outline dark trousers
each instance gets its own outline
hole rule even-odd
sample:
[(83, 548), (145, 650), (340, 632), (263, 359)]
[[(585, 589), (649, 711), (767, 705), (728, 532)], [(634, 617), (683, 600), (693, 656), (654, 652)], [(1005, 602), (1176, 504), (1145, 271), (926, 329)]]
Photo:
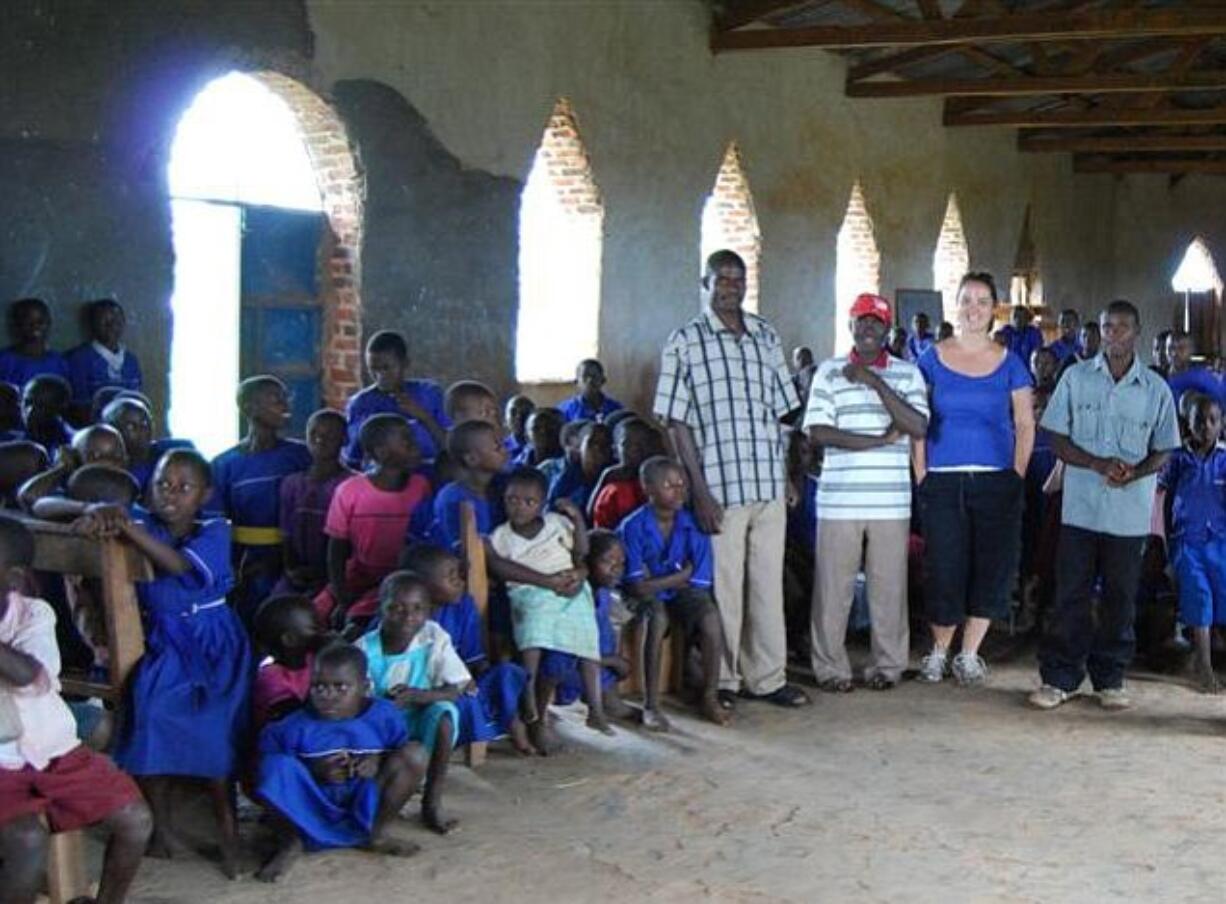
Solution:
[[(1039, 652), (1041, 678), (1044, 683), (1068, 692), (1077, 690), (1088, 672), (1095, 691), (1122, 687), (1125, 670), (1132, 660), (1135, 649), (1134, 617), (1146, 537), (1119, 537), (1062, 524), (1056, 562), (1056, 597)], [(1103, 589), (1096, 616), (1092, 609), (1092, 594), (1096, 578), (1102, 575)]]

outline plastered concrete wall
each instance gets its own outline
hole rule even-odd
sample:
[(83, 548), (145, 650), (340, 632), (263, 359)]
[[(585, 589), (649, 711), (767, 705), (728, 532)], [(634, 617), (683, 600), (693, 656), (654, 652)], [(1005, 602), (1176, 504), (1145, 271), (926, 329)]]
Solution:
[[(1006, 285), (1027, 201), (1033, 205), (1034, 233), (1050, 303), (1087, 305), (1109, 296), (1112, 246), (1109, 179), (1072, 175), (1068, 158), (1018, 155), (1011, 130), (952, 130), (941, 127), (939, 101), (850, 101), (843, 96), (844, 63), (818, 50), (776, 51), (712, 56), (707, 47), (708, 14), (704, 4), (687, 0), (505, 0), (381, 3), (352, 0), (308, 0), (318, 70), (325, 81), (364, 76), (393, 85), (423, 115), (440, 142), (466, 166), (524, 180), (555, 97), (571, 98), (606, 204), (601, 346), (612, 376), (611, 390), (642, 405), (648, 401), (659, 349), (670, 330), (696, 310), (700, 213), (728, 140), (737, 139), (743, 154), (763, 235), (762, 312), (778, 326), (789, 344), (810, 343), (822, 355), (832, 350), (835, 239), (854, 177), (863, 182), (883, 259), (882, 289), (932, 286), (931, 259), (949, 190), (959, 194), (974, 266), (993, 270)], [(509, 348), (502, 362), (509, 380)]]

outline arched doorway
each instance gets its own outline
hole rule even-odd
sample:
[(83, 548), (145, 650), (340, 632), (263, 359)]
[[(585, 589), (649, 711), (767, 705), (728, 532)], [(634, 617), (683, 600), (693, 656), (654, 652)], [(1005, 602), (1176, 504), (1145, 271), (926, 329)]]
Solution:
[(294, 396), (295, 427), (300, 428), (310, 410), (322, 403), (338, 405), (358, 386), (360, 373), (359, 262), (362, 181), (342, 122), (323, 100), (297, 81), (272, 72), (232, 73), (209, 82), (183, 114), (174, 138), (168, 171), (176, 258), (171, 356), (169, 421), (172, 433), (194, 437), (205, 453), (214, 454), (236, 441), (239, 427), (231, 402), (238, 380), (255, 372), (274, 372), (287, 381)]

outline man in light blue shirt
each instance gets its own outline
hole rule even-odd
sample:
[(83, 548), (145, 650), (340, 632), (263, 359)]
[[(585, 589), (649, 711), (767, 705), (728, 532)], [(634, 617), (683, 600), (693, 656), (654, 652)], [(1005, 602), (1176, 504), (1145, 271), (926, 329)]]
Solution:
[[(1056, 566), (1057, 585), (1051, 623), (1038, 651), (1043, 686), (1029, 697), (1032, 704), (1041, 709), (1056, 708), (1078, 690), (1087, 672), (1104, 708), (1121, 710), (1132, 705), (1123, 686), (1124, 672), (1135, 650), (1134, 611), (1145, 539), (1148, 534), (1158, 472), (1180, 441), (1172, 396), (1164, 381), (1141, 362), (1134, 352), (1140, 328), (1138, 310), (1127, 301), (1113, 301), (1101, 317), (1103, 352), (1067, 369), (1048, 404), (1040, 426), (1050, 432), (1052, 450), (1065, 464), (1062, 522)], [(1104, 580), (1096, 627), (1091, 612), (1091, 594), (1098, 575)]]

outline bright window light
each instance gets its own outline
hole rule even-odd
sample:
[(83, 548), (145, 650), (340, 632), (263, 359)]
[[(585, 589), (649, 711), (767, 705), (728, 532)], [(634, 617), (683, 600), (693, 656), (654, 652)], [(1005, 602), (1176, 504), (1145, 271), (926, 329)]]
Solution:
[(1210, 252), (1203, 239), (1197, 237), (1189, 244), (1182, 261), (1171, 281), (1172, 288), (1178, 292), (1196, 292), (1221, 291), (1223, 284)]
[(256, 78), (234, 72), (209, 83), (181, 118), (170, 155), (169, 176), (175, 262), (172, 319), (169, 425), (173, 435), (191, 438), (205, 455), (212, 456), (232, 446), (239, 437), (239, 421), (233, 402), (239, 377), (242, 204), (317, 211), (322, 209), (321, 195), (308, 152), (291, 109)]
[(880, 293), (880, 254), (876, 244), (873, 223), (869, 215), (861, 185), (857, 180), (853, 186), (844, 220), (837, 235), (836, 244), (834, 350), (836, 355), (846, 355), (852, 347), (852, 338), (848, 325), (850, 307), (860, 293)]

